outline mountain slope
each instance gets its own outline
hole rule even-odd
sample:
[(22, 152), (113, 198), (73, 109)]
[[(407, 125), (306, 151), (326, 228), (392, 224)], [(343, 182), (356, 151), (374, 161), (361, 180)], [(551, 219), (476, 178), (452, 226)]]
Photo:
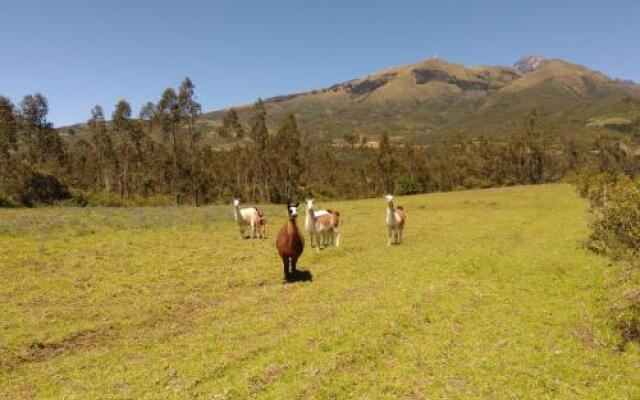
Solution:
[[(386, 129), (393, 136), (403, 136), (419, 141), (429, 141), (453, 134), (494, 136), (511, 133), (521, 127), (525, 115), (535, 106), (543, 124), (551, 132), (574, 134), (591, 133), (612, 130), (608, 125), (593, 123), (603, 118), (630, 121), (635, 117), (633, 106), (623, 100), (632, 96), (640, 96), (640, 86), (609, 78), (601, 73), (562, 60), (528, 57), (519, 61), (511, 68), (496, 66), (483, 66), (467, 67), (438, 59), (428, 59), (415, 64), (383, 70), (373, 74), (312, 92), (274, 97), (266, 100), (270, 121), (274, 124), (290, 112), (295, 114), (303, 130), (313, 135), (324, 135), (335, 139), (347, 134), (373, 136)], [(247, 118), (251, 107), (245, 106), (238, 109), (242, 118)], [(213, 112), (207, 116), (218, 121), (223, 113)]]
[[(540, 117), (540, 125), (547, 134), (580, 137), (603, 133), (625, 134), (632, 131), (634, 124), (640, 117), (640, 84), (610, 78), (599, 72), (561, 60), (529, 56), (515, 63), (513, 67), (491, 66), (477, 66), (469, 67), (433, 58), (409, 65), (390, 68), (359, 78), (314, 91), (277, 96), (265, 100), (270, 128), (274, 128), (289, 112), (295, 115), (303, 132), (316, 137), (325, 137), (338, 142), (346, 135), (377, 137), (385, 129), (392, 137), (420, 142), (430, 142), (457, 135), (499, 137), (522, 130), (524, 117), (535, 107)], [(220, 138), (216, 133), (226, 109), (204, 114), (199, 123), (199, 130), (217, 147), (234, 140)], [(246, 122), (251, 116), (251, 104), (236, 106), (241, 120)], [(74, 128), (76, 140), (86, 134), (86, 125), (81, 124), (61, 129), (62, 133)]]

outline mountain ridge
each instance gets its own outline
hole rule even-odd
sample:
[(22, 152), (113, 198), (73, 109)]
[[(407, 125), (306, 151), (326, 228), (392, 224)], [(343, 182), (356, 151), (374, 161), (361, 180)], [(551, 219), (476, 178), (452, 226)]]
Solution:
[[(600, 72), (556, 58), (545, 58), (538, 56), (525, 56), (510, 66), (480, 65), (468, 66), (433, 57), (405, 65), (386, 68), (363, 76), (314, 90), (272, 96), (264, 99), (270, 128), (275, 128), (290, 112), (295, 115), (303, 132), (337, 142), (347, 135), (359, 137), (380, 135), (385, 129), (391, 136), (417, 142), (440, 140), (451, 135), (476, 136), (500, 136), (513, 133), (522, 128), (523, 117), (534, 108), (538, 111), (542, 127), (551, 134), (580, 136), (602, 133), (625, 133), (625, 124), (634, 124), (640, 113), (633, 104), (624, 100), (630, 97), (640, 98), (640, 85), (623, 80), (611, 78)], [(237, 110), (241, 121), (247, 122), (252, 112), (252, 104), (244, 104), (204, 113), (199, 126), (215, 143), (223, 144), (232, 140), (218, 137), (216, 131), (225, 112), (232, 107)], [(617, 124), (607, 125), (608, 120), (615, 120)]]
[[(616, 117), (632, 123), (637, 114), (626, 109), (622, 100), (627, 97), (640, 95), (640, 86), (611, 78), (600, 72), (556, 58), (525, 56), (511, 67), (486, 65), (467, 66), (436, 58), (429, 58), (408, 65), (385, 68), (373, 73), (317, 90), (271, 97), (264, 100), (272, 122), (276, 122), (290, 112), (299, 119), (301, 127), (310, 133), (337, 139), (344, 135), (371, 136), (388, 129), (392, 135), (410, 138), (416, 141), (427, 141), (452, 134), (493, 136), (510, 133), (518, 129), (526, 113), (535, 107), (549, 128), (577, 134), (584, 133), (618, 132), (619, 125), (612, 129), (605, 125), (593, 124), (594, 120)], [(235, 107), (246, 120), (249, 105)], [(215, 120), (219, 119), (224, 110), (206, 114)]]

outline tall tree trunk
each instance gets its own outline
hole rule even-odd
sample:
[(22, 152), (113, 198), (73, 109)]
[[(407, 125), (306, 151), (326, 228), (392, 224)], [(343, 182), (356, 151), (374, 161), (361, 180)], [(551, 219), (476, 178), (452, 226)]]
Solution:
[(104, 176), (105, 190), (106, 192), (110, 192), (111, 190), (111, 183), (108, 175), (108, 171), (105, 167), (104, 172)]
[(101, 144), (102, 140), (102, 137), (100, 133), (98, 133), (98, 139), (96, 145), (97, 149), (96, 150), (97, 154), (96, 175), (96, 181), (95, 183), (96, 189), (98, 192), (101, 186), (101, 181), (100, 183), (102, 172), (102, 148)]
[(172, 133), (173, 149), (172, 154), (173, 152), (173, 169), (172, 186), (172, 190), (175, 200), (176, 204), (179, 204), (179, 198), (177, 186), (178, 176), (177, 151), (176, 153), (177, 146), (176, 139), (175, 124), (172, 124)]
[(9, 169), (5, 167), (7, 166), (1, 164), (6, 164), (2, 161), (0, 161), (0, 198), (2, 198), (6, 197), (5, 186), (5, 171)]
[(123, 184), (122, 197), (125, 199), (129, 198), (128, 197), (128, 190), (129, 168), (129, 147), (128, 143), (129, 142), (125, 143), (125, 157), (123, 169)]

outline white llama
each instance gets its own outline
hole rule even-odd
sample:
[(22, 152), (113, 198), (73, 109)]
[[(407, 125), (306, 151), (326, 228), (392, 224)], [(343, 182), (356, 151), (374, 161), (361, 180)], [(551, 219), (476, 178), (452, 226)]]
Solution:
[(251, 238), (264, 237), (264, 223), (267, 221), (256, 207), (240, 208), (240, 199), (233, 199), (234, 209), (234, 216), (240, 232), (240, 236), (242, 239), (246, 238), (245, 233), (245, 228), (249, 226), (251, 227)]
[(313, 247), (313, 241), (315, 236), (316, 248), (319, 252), (320, 247), (329, 243), (334, 245), (335, 247), (339, 247), (340, 237), (340, 233), (338, 229), (339, 221), (339, 212), (330, 210), (314, 210), (314, 199), (307, 199), (306, 201), (307, 209), (305, 223), (305, 229), (309, 235), (310, 239), (310, 246)]
[(389, 194), (385, 196), (387, 202), (386, 217), (385, 221), (388, 229), (388, 245), (396, 244), (400, 244), (402, 240), (402, 236), (406, 218), (406, 215), (402, 206), (394, 207), (393, 202), (393, 195)]

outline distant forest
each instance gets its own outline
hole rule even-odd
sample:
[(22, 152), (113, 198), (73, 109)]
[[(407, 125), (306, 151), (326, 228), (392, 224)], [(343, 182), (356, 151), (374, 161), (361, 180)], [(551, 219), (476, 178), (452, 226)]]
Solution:
[[(248, 123), (241, 123), (235, 109), (228, 110), (215, 133), (236, 144), (222, 149), (211, 144), (199, 130), (197, 122), (201, 114), (201, 105), (196, 101), (194, 83), (187, 77), (177, 89), (167, 88), (156, 103), (146, 103), (135, 116), (128, 102), (120, 99), (108, 120), (100, 106), (94, 106), (87, 122), (88, 133), (65, 140), (47, 119), (48, 101), (42, 94), (26, 95), (18, 105), (0, 95), (0, 206), (32, 206), (42, 204), (95, 205), (125, 205), (204, 204), (229, 201), (234, 195), (246, 202), (280, 202), (312, 196), (323, 198), (357, 198), (378, 196), (386, 193), (407, 194), (558, 181), (581, 169), (634, 172), (639, 162), (633, 152), (640, 135), (640, 124), (626, 137), (577, 138), (568, 133), (540, 132), (538, 112), (532, 108), (518, 131), (505, 138), (493, 139), (450, 136), (446, 141), (425, 145), (391, 141), (388, 132), (371, 132), (370, 138), (345, 135), (341, 145), (299, 130), (295, 115), (289, 115), (276, 126), (268, 127), (266, 110), (262, 100), (257, 100)], [(375, 138), (377, 147), (368, 146)]]

